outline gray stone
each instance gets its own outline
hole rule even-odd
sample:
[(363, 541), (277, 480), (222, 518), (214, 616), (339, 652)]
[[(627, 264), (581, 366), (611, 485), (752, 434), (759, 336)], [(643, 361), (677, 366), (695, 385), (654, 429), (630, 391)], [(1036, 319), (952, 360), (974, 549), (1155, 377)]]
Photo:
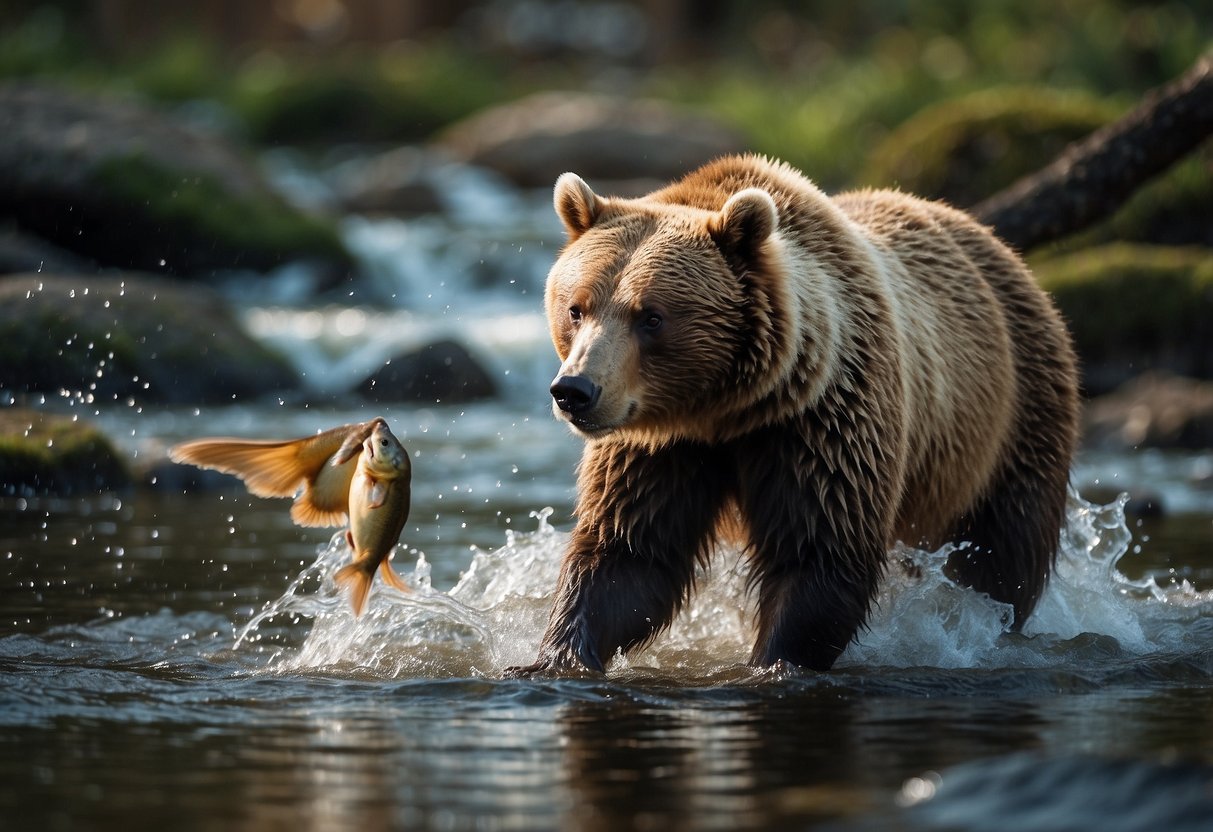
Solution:
[(357, 392), (368, 400), (376, 402), (412, 402), (436, 404), (455, 404), (491, 398), (497, 394), (496, 386), (490, 376), (463, 345), (451, 340), (442, 340), (395, 357), (357, 386)]
[(572, 170), (599, 185), (608, 181), (648, 180), (663, 181), (675, 178), (719, 156), (747, 149), (742, 135), (715, 120), (660, 101), (575, 93), (550, 92), (537, 94), (479, 113), (453, 125), (437, 140), (442, 148), (461, 161), (495, 170), (517, 184), (527, 187), (550, 187), (561, 173)]

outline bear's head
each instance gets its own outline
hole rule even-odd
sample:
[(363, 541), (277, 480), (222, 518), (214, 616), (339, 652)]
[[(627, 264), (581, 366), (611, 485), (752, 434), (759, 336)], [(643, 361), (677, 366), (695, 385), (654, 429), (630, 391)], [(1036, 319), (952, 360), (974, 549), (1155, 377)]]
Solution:
[(556, 181), (554, 206), (568, 233), (568, 242), (550, 271), (546, 291), (546, 309), (554, 345), (563, 363), (551, 387), (554, 413), (588, 438), (622, 432), (652, 444), (676, 438), (713, 439), (721, 422), (748, 394), (762, 395), (760, 376), (769, 375), (773, 352), (785, 351), (772, 342), (786, 329), (789, 307), (776, 203), (766, 191), (756, 188), (739, 189), (711, 209), (685, 204), (675, 186), (640, 199), (600, 198), (580, 177), (568, 172)]

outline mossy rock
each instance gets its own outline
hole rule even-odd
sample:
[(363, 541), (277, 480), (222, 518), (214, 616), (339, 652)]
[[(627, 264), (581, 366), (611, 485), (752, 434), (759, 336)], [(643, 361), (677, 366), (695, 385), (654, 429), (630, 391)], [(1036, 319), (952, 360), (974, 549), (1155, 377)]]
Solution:
[(0, 390), (19, 397), (39, 393), (99, 404), (109, 402), (220, 403), (259, 398), (298, 387), (297, 374), (281, 356), (246, 335), (221, 297), (204, 287), (143, 275), (59, 275), (29, 274), (0, 278)]
[(1048, 164), (1068, 146), (1120, 115), (1121, 108), (1085, 93), (1018, 87), (991, 89), (946, 101), (925, 109), (890, 133), (874, 150), (860, 180), (875, 187), (895, 187), (924, 197), (942, 199), (959, 206), (970, 206)]
[(1032, 264), (1040, 284), (1051, 293), (1069, 324), (1080, 359), (1086, 392), (1092, 395), (1108, 392), (1144, 370), (1163, 370), (1199, 378), (1213, 378), (1213, 272), (1213, 251), (1194, 247), (1168, 247), (1117, 243), (1044, 259), (1034, 259)]
[(292, 260), (317, 260), (337, 270), (348, 270), (351, 261), (331, 220), (302, 212), (286, 202), (242, 153), (218, 137), (195, 130), (130, 101), (100, 96), (88, 97), (50, 87), (28, 84), (0, 84), (0, 121), (7, 127), (0, 135), (0, 217), (52, 243), (105, 266), (190, 276), (232, 269), (266, 270)]
[(95, 427), (84, 421), (20, 407), (0, 408), (0, 496), (29, 496), (44, 495), (67, 496), (125, 489), (131, 485), (132, 479), (127, 467), (107, 437)]

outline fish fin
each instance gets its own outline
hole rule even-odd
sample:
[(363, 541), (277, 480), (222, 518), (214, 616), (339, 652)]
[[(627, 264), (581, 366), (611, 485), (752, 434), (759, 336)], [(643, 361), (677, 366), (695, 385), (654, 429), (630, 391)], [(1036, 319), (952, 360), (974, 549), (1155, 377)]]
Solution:
[(368, 572), (362, 562), (357, 561), (340, 568), (334, 575), (334, 583), (340, 588), (349, 588), (351, 604), (356, 617), (361, 616), (365, 608), (373, 577), (373, 572)]
[[(235, 475), (244, 481), (251, 494), (262, 497), (293, 497), (298, 490), (320, 479), (326, 464), (342, 447), (347, 436), (362, 431), (368, 436), (374, 425), (373, 419), (370, 423), (343, 425), (312, 436), (286, 440), (249, 440), (225, 437), (199, 439), (178, 444), (169, 450), (169, 456), (174, 462), (186, 463)], [(343, 468), (338, 480), (344, 478), (346, 489), (343, 498), (348, 498), (348, 484), (353, 475), (353, 466), (347, 471)], [(322, 509), (331, 511), (331, 498), (319, 502)], [(341, 512), (345, 511), (343, 502)]]
[(304, 483), (311, 472), (300, 464), (298, 443), (306, 440), (298, 440), (274, 442), (219, 438), (194, 440), (177, 445), (170, 449), (169, 456), (174, 462), (185, 463), (234, 475), (243, 480), (250, 493), (262, 497), (292, 497)]
[(367, 508), (372, 509), (379, 508), (383, 506), (388, 496), (389, 484), (381, 480), (372, 480), (368, 491)]
[(379, 570), (380, 574), (388, 585), (402, 592), (412, 592), (411, 588), (403, 579), (392, 567), (389, 558), (385, 557), (380, 563)]
[(349, 505), (349, 494), (352, 482), (357, 470), (357, 457), (340, 466), (323, 465), (307, 481), (305, 489), (297, 498), (292, 508), (292, 517), (297, 524), (305, 526), (338, 526), (346, 524)]

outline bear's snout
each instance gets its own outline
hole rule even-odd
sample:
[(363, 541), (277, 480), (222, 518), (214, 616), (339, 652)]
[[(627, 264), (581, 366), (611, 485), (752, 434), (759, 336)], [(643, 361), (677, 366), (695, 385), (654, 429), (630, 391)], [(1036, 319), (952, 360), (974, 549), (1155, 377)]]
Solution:
[(562, 375), (557, 377), (551, 386), (550, 391), (557, 406), (561, 410), (571, 415), (579, 414), (591, 409), (597, 402), (602, 391), (601, 387), (584, 376), (578, 375)]

